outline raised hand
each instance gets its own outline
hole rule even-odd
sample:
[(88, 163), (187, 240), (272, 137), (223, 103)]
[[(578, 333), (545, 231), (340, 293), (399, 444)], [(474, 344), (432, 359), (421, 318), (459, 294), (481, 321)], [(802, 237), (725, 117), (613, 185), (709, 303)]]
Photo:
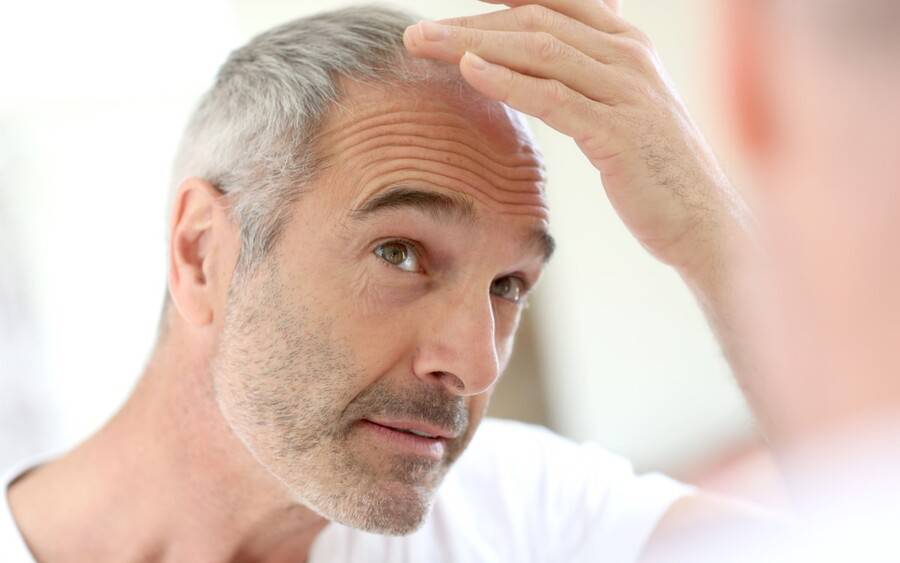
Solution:
[(609, 199), (633, 235), (657, 258), (679, 269), (689, 279), (709, 277), (705, 270), (721, 264), (722, 242), (739, 226), (742, 206), (667, 78), (648, 37), (617, 15), (617, 1), (586, 0), (508, 0), (506, 9), (488, 14), (421, 23), (407, 29), (403, 40), (412, 55), (458, 63), (465, 80), (482, 94), (538, 118), (573, 139), (600, 173)]

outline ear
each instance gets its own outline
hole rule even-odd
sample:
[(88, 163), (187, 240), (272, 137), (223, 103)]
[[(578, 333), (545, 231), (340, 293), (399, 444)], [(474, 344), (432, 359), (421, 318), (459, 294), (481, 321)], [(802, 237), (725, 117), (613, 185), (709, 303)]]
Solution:
[(173, 204), (170, 230), (168, 283), (171, 297), (181, 317), (191, 324), (197, 326), (209, 325), (224, 308), (225, 299), (238, 252), (238, 231), (229, 216), (225, 196), (208, 181), (197, 178), (188, 178), (179, 187)]
[(724, 46), (724, 66), (726, 106), (730, 112), (737, 140), (743, 149), (756, 158), (773, 150), (772, 144), (777, 139), (770, 100), (771, 85), (767, 82), (773, 74), (764, 67), (772, 38), (768, 35), (766, 21), (770, 8), (767, 3), (754, 0), (729, 0), (720, 7), (728, 12), (724, 16), (725, 25), (721, 29), (720, 44)]

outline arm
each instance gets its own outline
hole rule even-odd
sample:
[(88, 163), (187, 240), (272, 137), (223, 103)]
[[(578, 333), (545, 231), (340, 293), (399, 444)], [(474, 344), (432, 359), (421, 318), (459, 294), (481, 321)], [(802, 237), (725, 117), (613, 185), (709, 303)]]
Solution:
[(736, 343), (734, 312), (739, 293), (733, 285), (728, 257), (734, 241), (745, 236), (748, 213), (667, 79), (648, 38), (618, 15), (611, 0), (541, 0), (539, 5), (527, 5), (527, 0), (506, 0), (509, 9), (472, 17), (456, 18), (409, 28), (403, 38), (411, 54), (457, 63), (465, 79), (481, 93), (537, 118), (572, 138), (601, 175), (603, 187), (624, 224), (653, 256), (676, 269), (694, 292), (738, 378), (750, 368)]
[[(538, 118), (573, 139), (601, 175), (606, 194), (628, 229), (654, 257), (675, 268), (696, 295), (738, 379), (749, 376), (748, 355), (738, 346), (735, 317), (742, 294), (733, 277), (734, 251), (746, 241), (749, 215), (667, 79), (648, 38), (621, 18), (611, 0), (540, 0), (540, 5), (525, 5), (527, 0), (506, 0), (509, 9), (478, 16), (442, 20), (437, 27), (412, 26), (403, 38), (411, 54), (457, 63), (465, 79), (482, 94)], [(745, 506), (698, 494), (678, 502), (668, 511), (650, 540), (643, 561), (654, 561), (673, 539), (707, 533), (712, 526), (748, 523), (766, 528), (771, 520)]]

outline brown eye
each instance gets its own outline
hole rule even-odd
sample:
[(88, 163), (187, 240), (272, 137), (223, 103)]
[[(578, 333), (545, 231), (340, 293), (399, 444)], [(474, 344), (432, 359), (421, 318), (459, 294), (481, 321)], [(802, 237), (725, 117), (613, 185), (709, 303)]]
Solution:
[(392, 241), (380, 245), (374, 249), (374, 254), (389, 264), (405, 271), (411, 272), (415, 272), (419, 270), (418, 261), (414, 250), (410, 244), (399, 241)]
[(508, 276), (494, 280), (491, 286), (491, 294), (502, 298), (514, 303), (519, 303), (524, 295), (526, 287), (524, 281), (518, 277)]

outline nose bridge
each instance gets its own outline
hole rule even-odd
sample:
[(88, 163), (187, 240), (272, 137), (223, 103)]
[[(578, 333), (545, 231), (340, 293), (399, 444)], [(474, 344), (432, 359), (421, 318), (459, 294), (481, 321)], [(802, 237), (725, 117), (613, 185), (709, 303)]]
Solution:
[(482, 393), (494, 383), (499, 375), (499, 361), (497, 349), (495, 318), (490, 296), (487, 290), (470, 286), (457, 291), (453, 297), (444, 296), (432, 321), (430, 329), (420, 345), (416, 369), (418, 375), (432, 380), (438, 378), (452, 393), (466, 396)]

